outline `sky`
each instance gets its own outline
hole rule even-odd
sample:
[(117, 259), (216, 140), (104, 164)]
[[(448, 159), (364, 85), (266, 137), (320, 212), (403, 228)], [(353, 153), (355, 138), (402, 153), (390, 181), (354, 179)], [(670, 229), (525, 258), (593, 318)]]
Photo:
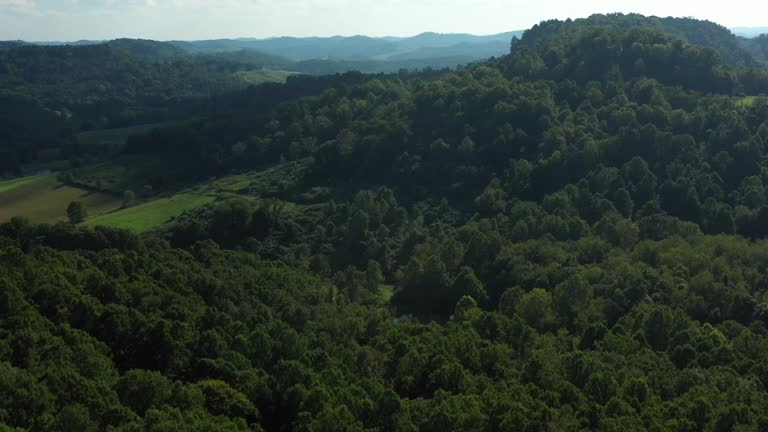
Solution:
[(593, 13), (632, 12), (660, 16), (692, 17), (714, 21), (729, 27), (745, 27), (768, 26), (768, 3), (763, 0), (696, 1), (684, 0), (581, 0), (575, 1), (521, 0), (0, 0), (0, 40), (56, 41), (103, 40), (124, 37), (163, 40), (190, 40), (245, 37), (362, 35), (377, 36), (410, 36), (423, 32), (489, 34), (526, 29), (543, 20), (587, 17)]

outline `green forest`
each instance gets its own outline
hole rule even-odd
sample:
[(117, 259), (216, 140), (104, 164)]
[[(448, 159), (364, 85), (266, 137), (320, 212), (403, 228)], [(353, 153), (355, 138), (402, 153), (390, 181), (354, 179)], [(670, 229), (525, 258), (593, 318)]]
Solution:
[[(169, 432), (173, 431), (330, 432), (548, 432), (552, 431), (657, 432), (768, 432), (768, 74), (766, 37), (744, 39), (711, 22), (614, 14), (579, 20), (545, 21), (510, 41), (510, 54), (452, 69), (289, 77), (286, 82), (244, 86), (233, 75), (249, 69), (226, 54), (189, 59), (147, 42), (83, 47), (15, 47), (0, 53), (0, 172), (19, 173), (40, 164), (53, 149), (64, 166), (55, 174), (60, 184), (123, 200), (121, 207), (96, 219), (80, 200), (60, 207), (69, 222), (33, 224), (24, 212), (0, 225), (0, 432)], [(158, 224), (131, 230), (117, 225), (177, 196), (194, 203)], [(84, 145), (79, 133), (123, 127), (128, 136), (107, 145)], [(1, 195), (23, 182), (0, 183)], [(80, 68), (82, 60), (109, 67)]]

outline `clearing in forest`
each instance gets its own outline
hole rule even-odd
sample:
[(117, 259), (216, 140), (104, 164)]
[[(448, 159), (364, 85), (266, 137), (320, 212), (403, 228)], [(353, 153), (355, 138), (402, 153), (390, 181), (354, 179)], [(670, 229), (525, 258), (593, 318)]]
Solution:
[(66, 208), (73, 201), (82, 201), (86, 206), (91, 216), (96, 216), (110, 212), (120, 207), (121, 200), (113, 196), (64, 185), (58, 182), (55, 175), (49, 174), (22, 178), (8, 181), (0, 182), (0, 222), (5, 222), (16, 216), (24, 217), (35, 223), (54, 223), (67, 221)]
[(83, 225), (90, 226), (95, 226), (99, 225), (127, 229), (137, 232), (144, 232), (160, 226), (170, 221), (184, 212), (209, 203), (215, 200), (214, 196), (191, 193), (184, 193), (165, 198), (157, 199), (146, 203), (112, 212), (108, 214), (86, 220)]

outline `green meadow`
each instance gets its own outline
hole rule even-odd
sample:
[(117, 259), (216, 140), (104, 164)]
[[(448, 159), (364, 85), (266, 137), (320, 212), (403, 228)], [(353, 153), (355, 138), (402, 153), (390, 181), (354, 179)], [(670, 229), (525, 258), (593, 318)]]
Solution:
[(95, 226), (100, 225), (126, 229), (138, 232), (144, 232), (160, 226), (170, 221), (184, 212), (209, 203), (215, 200), (215, 196), (192, 193), (183, 193), (166, 198), (162, 198), (132, 207), (117, 210), (97, 217), (91, 218), (84, 222), (84, 226)]
[(113, 196), (64, 185), (58, 182), (53, 174), (21, 178), (0, 183), (0, 222), (9, 220), (14, 217), (19, 216), (27, 218), (32, 222), (41, 223), (53, 223), (67, 221), (66, 208), (73, 201), (81, 201), (87, 206), (90, 215), (97, 216), (108, 213), (120, 207), (121, 200)]

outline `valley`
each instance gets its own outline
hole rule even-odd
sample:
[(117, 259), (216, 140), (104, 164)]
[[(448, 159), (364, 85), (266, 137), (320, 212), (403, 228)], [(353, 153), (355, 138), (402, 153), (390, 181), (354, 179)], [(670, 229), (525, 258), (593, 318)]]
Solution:
[(768, 430), (768, 102), (765, 37), (745, 38), (710, 20), (609, 13), (574, 19), (542, 21), (526, 31), (487, 36), (426, 33), (410, 38), (385, 37), (236, 39), (160, 42), (138, 38), (68, 45), (0, 44), (0, 379), (0, 432), (148, 432), (217, 430), (236, 432), (487, 432), (548, 431), (760, 432)]

